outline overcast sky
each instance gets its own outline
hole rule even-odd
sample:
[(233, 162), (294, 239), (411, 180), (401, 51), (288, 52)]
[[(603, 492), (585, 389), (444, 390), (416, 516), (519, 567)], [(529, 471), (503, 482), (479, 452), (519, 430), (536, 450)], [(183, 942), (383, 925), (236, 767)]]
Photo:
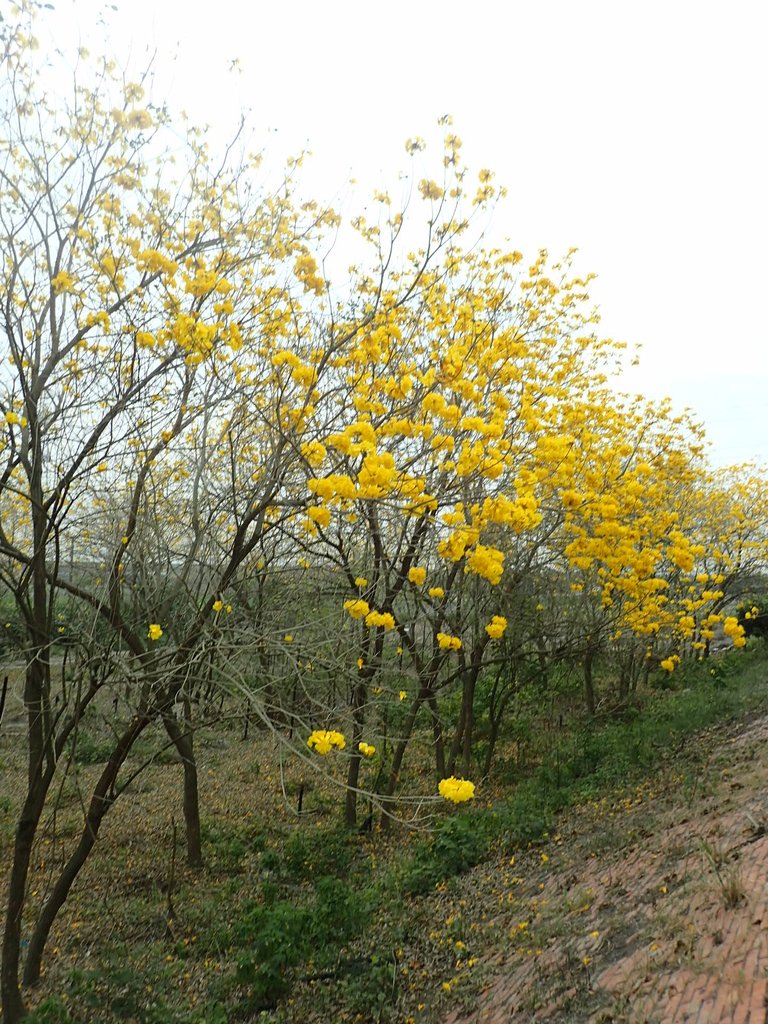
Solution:
[[(351, 174), (368, 191), (378, 187), (397, 193), (397, 174), (407, 166), (402, 142), (411, 135), (430, 136), (437, 117), (450, 112), (471, 168), (491, 167), (510, 194), (495, 216), (494, 233), (528, 255), (545, 246), (553, 256), (578, 245), (580, 269), (598, 272), (592, 294), (602, 310), (604, 333), (642, 344), (641, 365), (627, 380), (627, 388), (693, 408), (706, 425), (715, 464), (768, 459), (768, 331), (763, 309), (768, 271), (768, 162), (765, 134), (768, 62), (764, 59), (768, 6), (760, 2), (568, 0), (461, 0), (313, 1), (216, 0), (212, 5), (176, 0), (114, 0), (114, 6), (93, 0), (54, 0), (56, 12), (47, 15), (60, 38), (74, 35), (97, 47), (96, 20), (106, 17), (116, 57), (141, 64), (156, 51), (156, 95), (225, 136), (244, 107), (261, 143), (278, 159), (307, 145), (315, 154), (306, 175), (319, 198), (339, 198)], [(227, 72), (237, 57), (241, 72)]]

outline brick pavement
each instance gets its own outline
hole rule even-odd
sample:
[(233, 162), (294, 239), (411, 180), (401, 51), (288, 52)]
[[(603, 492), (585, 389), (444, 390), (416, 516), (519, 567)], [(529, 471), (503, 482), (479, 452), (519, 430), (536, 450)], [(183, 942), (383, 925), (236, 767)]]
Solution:
[[(531, 924), (524, 934), (509, 929), (513, 912), (505, 910), (499, 926), (510, 934), (509, 944), (483, 964), (489, 980), (473, 1012), (453, 1011), (444, 1024), (513, 1024), (543, 1021), (566, 1024), (768, 1024), (766, 976), (768, 969), (768, 717), (763, 717), (724, 744), (717, 753), (725, 767), (715, 774), (716, 786), (682, 801), (679, 794), (656, 800), (652, 794), (623, 808), (628, 832), (643, 837), (618, 853), (602, 851), (586, 860), (576, 841), (554, 846), (545, 870), (526, 874), (527, 887), (515, 896), (518, 915), (529, 899)], [(536, 865), (540, 851), (531, 851), (520, 874)]]

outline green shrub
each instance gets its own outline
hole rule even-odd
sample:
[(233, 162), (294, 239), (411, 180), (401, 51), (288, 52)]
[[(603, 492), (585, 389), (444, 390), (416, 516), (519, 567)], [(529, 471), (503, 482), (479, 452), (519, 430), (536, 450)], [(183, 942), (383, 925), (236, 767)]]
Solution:
[(358, 850), (355, 836), (347, 828), (340, 827), (331, 829), (295, 832), (287, 841), (282, 859), (282, 869), (292, 878), (298, 881), (309, 880), (320, 877), (331, 876), (339, 878), (348, 876), (353, 869)]
[(27, 1024), (75, 1024), (73, 1019), (65, 1002), (59, 996), (51, 996), (43, 1000), (36, 1009), (25, 1018)]
[(248, 852), (248, 844), (246, 836), (241, 829), (223, 822), (214, 824), (210, 822), (203, 822), (201, 828), (204, 853), (207, 862), (211, 869), (229, 874), (242, 873), (244, 866), (244, 861)]
[(70, 741), (70, 748), (74, 762), (86, 766), (104, 763), (108, 761), (113, 751), (114, 745), (110, 739), (98, 739), (86, 731), (81, 731)]
[(363, 1020), (382, 1021), (387, 1010), (396, 1004), (399, 991), (399, 973), (396, 961), (386, 959), (374, 953), (368, 958), (347, 963), (334, 988), (334, 998), (354, 1020)]
[(264, 903), (250, 903), (232, 930), (232, 945), (242, 950), (236, 957), (236, 980), (248, 993), (249, 1010), (255, 1011), (272, 1009), (293, 985), (295, 968), (309, 960), (320, 970), (333, 966), (338, 959), (340, 947), (364, 929), (368, 922), (373, 900), (372, 892), (354, 890), (337, 877), (323, 877), (316, 880), (314, 898), (306, 904), (277, 898), (278, 888), (274, 884), (264, 885)]
[(492, 830), (492, 816), (487, 812), (475, 812), (455, 816), (442, 821), (429, 839), (423, 841), (401, 875), (401, 885), (405, 892), (416, 894), (429, 892), (438, 884), (464, 872), (481, 861), (487, 855)]

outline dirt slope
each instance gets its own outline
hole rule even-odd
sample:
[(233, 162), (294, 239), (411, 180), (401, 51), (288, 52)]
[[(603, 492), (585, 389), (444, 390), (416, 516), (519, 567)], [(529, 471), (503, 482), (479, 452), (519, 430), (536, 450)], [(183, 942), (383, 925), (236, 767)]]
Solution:
[(601, 801), (572, 815), (548, 844), (493, 870), (482, 869), (467, 881), (467, 898), (488, 901), (489, 885), (495, 907), (489, 911), (495, 951), (480, 958), (475, 970), (484, 978), (478, 997), (445, 1017), (445, 1024), (503, 1024), (527, 1021), (650, 1024), (764, 1024), (766, 1020), (766, 977), (768, 950), (768, 716), (722, 731), (716, 740), (700, 739), (699, 763), (695, 770), (675, 769), (617, 801)]

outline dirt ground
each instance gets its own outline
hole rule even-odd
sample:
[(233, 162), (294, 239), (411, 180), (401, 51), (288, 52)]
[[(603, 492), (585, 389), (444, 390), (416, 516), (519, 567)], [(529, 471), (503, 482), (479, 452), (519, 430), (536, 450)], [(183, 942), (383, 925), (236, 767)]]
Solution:
[[(668, 774), (615, 803), (603, 800), (569, 816), (547, 847), (532, 850), (505, 870), (481, 868), (468, 880), (465, 898), (491, 884), (496, 896), (493, 951), (480, 957), (475, 969), (484, 978), (477, 997), (444, 1017), (444, 1024), (506, 1024), (536, 1021), (600, 1024), (764, 1024), (766, 1020), (766, 972), (768, 964), (768, 715), (728, 728), (709, 748), (697, 773), (681, 773), (678, 763)], [(530, 871), (536, 859), (540, 870)]]

